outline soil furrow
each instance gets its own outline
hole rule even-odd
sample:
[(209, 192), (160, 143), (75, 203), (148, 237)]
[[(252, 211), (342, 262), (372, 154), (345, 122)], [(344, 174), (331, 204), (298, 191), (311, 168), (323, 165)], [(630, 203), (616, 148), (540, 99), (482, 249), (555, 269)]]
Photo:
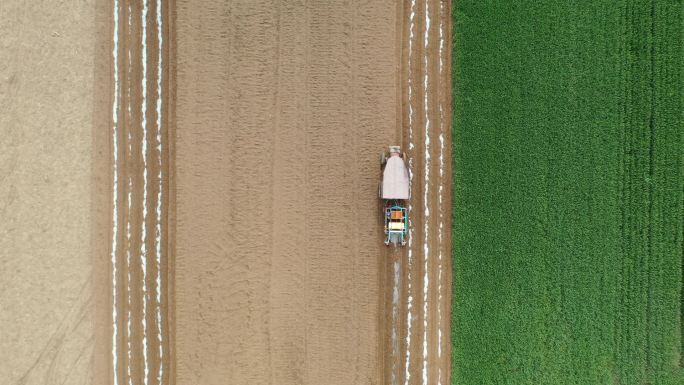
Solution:
[(167, 8), (158, 8), (166, 2), (149, 0), (144, 2), (117, 1), (110, 5), (112, 40), (108, 42), (111, 64), (110, 87), (100, 90), (108, 93), (106, 99), (110, 109), (108, 116), (111, 135), (107, 137), (96, 136), (95, 148), (112, 156), (97, 160), (108, 164), (95, 167), (109, 170), (108, 184), (113, 198), (107, 216), (112, 227), (109, 235), (98, 234), (95, 238), (96, 248), (109, 252), (96, 255), (96, 264), (108, 263), (109, 269), (98, 269), (95, 273), (96, 284), (107, 289), (95, 288), (98, 295), (99, 314), (110, 314), (105, 318), (98, 318), (97, 344), (106, 347), (107, 354), (97, 354), (95, 365), (97, 376), (108, 376), (113, 384), (135, 383), (146, 384), (168, 383), (170, 375), (167, 369), (171, 360), (168, 315), (168, 201), (169, 160), (168, 131), (168, 49), (164, 44), (168, 44)]
[(450, 2), (424, 0), (405, 3), (402, 16), (404, 21), (402, 65), (404, 69), (400, 81), (403, 97), (403, 142), (411, 176), (411, 198), (409, 202), (410, 237), (406, 252), (399, 260), (403, 280), (400, 303), (404, 305), (399, 318), (404, 320), (406, 327), (401, 329), (403, 345), (403, 363), (402, 374), (392, 365), (394, 382), (409, 384), (447, 384), (449, 380), (449, 341), (451, 254), (450, 231), (450, 197), (451, 170), (450, 153), (450, 46), (447, 42), (450, 36)]

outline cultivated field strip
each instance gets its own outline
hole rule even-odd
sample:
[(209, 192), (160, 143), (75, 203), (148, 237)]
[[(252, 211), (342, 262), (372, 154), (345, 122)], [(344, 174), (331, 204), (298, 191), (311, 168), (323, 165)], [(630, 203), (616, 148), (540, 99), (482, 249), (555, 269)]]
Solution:
[(509, 383), (514, 384), (681, 384), (684, 380), (682, 368), (682, 234), (684, 189), (682, 115), (682, 4), (653, 1), (600, 1), (580, 6), (571, 3), (522, 1), (511, 7), (494, 4), (457, 2), (454, 11), (454, 217), (453, 384)]
[(108, 354), (96, 359), (106, 361), (100, 365), (112, 384), (166, 384), (169, 380), (170, 353), (168, 307), (168, 259), (167, 214), (169, 202), (168, 167), (168, 133), (167, 122), (168, 94), (167, 45), (169, 41), (165, 2), (151, 0), (140, 2), (117, 0), (111, 4), (112, 20), (111, 60), (110, 117), (111, 135), (108, 140), (110, 157), (111, 186), (110, 237), (103, 249), (110, 249), (108, 276), (97, 277), (99, 285), (106, 285), (110, 294), (101, 302), (109, 304), (110, 322), (101, 325), (110, 337), (99, 342), (110, 347)]
[(449, 384), (450, 361), (451, 227), (451, 134), (450, 63), (451, 9), (449, 1), (426, 0), (405, 1), (402, 11), (401, 41), (403, 45), (401, 59), (403, 68), (400, 80), (402, 99), (402, 138), (411, 177), (411, 197), (409, 203), (409, 238), (407, 247), (395, 268), (399, 276), (399, 292), (391, 295), (399, 297), (398, 325), (392, 325), (392, 335), (398, 335), (399, 363), (389, 359), (391, 384)]
[[(111, 174), (111, 269), (108, 273), (111, 319), (108, 329), (111, 357), (99, 366), (110, 369), (112, 384), (204, 383), (297, 384), (448, 384), (450, 199), (449, 2), (431, 0), (400, 4), (389, 0), (368, 2), (282, 1), (223, 2), (132, 2), (116, 0), (113, 18)], [(379, 152), (398, 142), (406, 150), (412, 173), (411, 246), (393, 250), (382, 243), (382, 223), (376, 198)], [(169, 39), (170, 21), (178, 39)], [(164, 62), (172, 49), (173, 61)]]

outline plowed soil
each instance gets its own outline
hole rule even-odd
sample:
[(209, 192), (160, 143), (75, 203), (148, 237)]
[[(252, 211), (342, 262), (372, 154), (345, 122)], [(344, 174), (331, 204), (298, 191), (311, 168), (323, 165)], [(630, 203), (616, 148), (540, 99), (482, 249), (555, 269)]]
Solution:
[(369, 3), (268, 1), (217, 3), (213, 1), (177, 2), (177, 99), (176, 184), (177, 188), (176, 267), (176, 338), (177, 382), (204, 384), (244, 383), (253, 384), (381, 384), (383, 331), (379, 328), (383, 315), (381, 278), (387, 250), (382, 241), (376, 197), (380, 150), (402, 138), (397, 123), (398, 102), (398, 11), (394, 1), (374, 1)]
[[(41, 19), (65, 23), (25, 36), (35, 49), (26, 51), (15, 31), (24, 31), (13, 20), (27, 20), (45, 10), (10, 6), (1, 10), (14, 34), (0, 40), (18, 59), (3, 66), (2, 95), (3, 151), (2, 177), (9, 180), (2, 229), (16, 236), (3, 239), (3, 283), (17, 281), (3, 292), (1, 326), (15, 331), (10, 339), (2, 338), (1, 377), (20, 384), (95, 383), (132, 384), (444, 384), (448, 383), (449, 187), (448, 2), (375, 0), (371, 2), (289, 1), (97, 1), (96, 6)], [(408, 247), (395, 249), (384, 246), (377, 186), (380, 173), (379, 154), (395, 143), (403, 146), (412, 175), (411, 228)], [(55, 70), (52, 81), (32, 82), (42, 65)], [(59, 154), (68, 156), (67, 168), (54, 161)], [(42, 94), (38, 105), (21, 102)], [(46, 40), (65, 37), (64, 42), (45, 45)], [(35, 120), (25, 119), (37, 105)], [(34, 293), (29, 303), (21, 293)], [(80, 26), (79, 15), (91, 21)]]
[[(267, 1), (219, 3), (178, 1), (175, 18), (177, 43), (176, 114), (176, 176), (175, 352), (177, 383), (322, 384), (448, 384), (450, 248), (449, 225), (450, 170), (449, 133), (449, 3), (436, 1), (393, 2)], [(377, 197), (379, 154), (391, 143), (405, 147), (412, 175), (411, 238), (408, 247), (395, 250), (384, 246)]]

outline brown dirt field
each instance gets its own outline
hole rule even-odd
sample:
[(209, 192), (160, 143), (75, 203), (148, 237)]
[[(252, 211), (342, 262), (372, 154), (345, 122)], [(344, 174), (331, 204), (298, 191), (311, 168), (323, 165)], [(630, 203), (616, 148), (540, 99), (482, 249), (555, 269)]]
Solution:
[(93, 341), (91, 289), (90, 200), (95, 31), (95, 8), (91, 2), (60, 2), (5, 0), (0, 2), (0, 360), (0, 383), (30, 385), (91, 384), (91, 356)]
[(267, 1), (217, 3), (212, 1), (178, 1), (176, 17), (177, 56), (176, 143), (176, 337), (177, 383), (217, 384), (230, 383), (267, 384), (382, 384), (382, 310), (380, 278), (386, 258), (376, 201), (379, 151), (398, 140), (397, 6), (394, 1), (352, 2)]
[[(430, 0), (399, 3), (388, 1), (354, 3), (263, 1), (222, 5), (179, 2), (177, 12), (177, 115), (176, 352), (178, 381), (213, 384), (227, 380), (238, 383), (321, 384), (449, 384), (450, 246), (450, 2)], [(412, 167), (411, 242), (407, 248), (394, 251), (383, 246), (376, 198), (378, 153), (392, 143), (402, 143)]]
[[(19, 384), (104, 383), (167, 384), (449, 384), (450, 198), (449, 2), (436, 0), (346, 2), (269, 0), (218, 2), (208, 0), (160, 2), (166, 7), (157, 16), (157, 1), (116, 0), (116, 20), (111, 1), (98, 0), (94, 6), (42, 8), (12, 2), (0, 4), (0, 47), (15, 59), (0, 63), (0, 137), (4, 202), (0, 262), (1, 327), (17, 331), (0, 340), (1, 376)], [(380, 154), (391, 143), (404, 147), (412, 175), (409, 246), (398, 249), (384, 247), (377, 189)], [(38, 76), (43, 68), (51, 68), (51, 76)]]

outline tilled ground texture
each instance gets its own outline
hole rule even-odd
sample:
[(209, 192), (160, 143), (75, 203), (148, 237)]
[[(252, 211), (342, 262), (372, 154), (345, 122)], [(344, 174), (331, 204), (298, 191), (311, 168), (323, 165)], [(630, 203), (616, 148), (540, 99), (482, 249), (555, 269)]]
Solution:
[(0, 4), (0, 383), (28, 385), (90, 384), (93, 345), (91, 278), (90, 210), (93, 92), (94, 87), (95, 9), (93, 2), (54, 2), (3, 0)]
[[(109, 250), (97, 257), (98, 329), (96, 374), (115, 383), (142, 382), (148, 383), (351, 384), (444, 384), (448, 382), (450, 217), (449, 2), (436, 0), (352, 2), (231, 1), (176, 2), (119, 0), (111, 6), (110, 56), (100, 55), (111, 68), (105, 106), (97, 116), (112, 129), (97, 136), (99, 159), (97, 184), (110, 187), (106, 194), (98, 193), (97, 250)], [(381, 205), (377, 197), (379, 154), (391, 144), (403, 145), (412, 177), (409, 244), (403, 249), (383, 245)]]
[(409, 237), (407, 245), (388, 258), (389, 284), (384, 285), (387, 298), (385, 331), (389, 333), (388, 349), (386, 353), (387, 384), (428, 384), (443, 385), (449, 382), (450, 263), (451, 151), (450, 124), (451, 120), (450, 101), (450, 2), (441, 0), (413, 0), (402, 2), (402, 24), (400, 39), (402, 43), (400, 86), (402, 102), (400, 115), (402, 132), (402, 143), (411, 176), (411, 190), (409, 202)]
[(155, 385), (169, 383), (172, 371), (170, 336), (168, 256), (169, 201), (169, 126), (168, 51), (170, 43), (168, 36), (168, 4), (161, 0), (150, 0), (139, 2), (120, 0), (111, 1), (100, 0), (99, 5), (100, 17), (110, 22), (101, 27), (96, 61), (98, 70), (98, 107), (94, 132), (97, 157), (94, 166), (94, 240), (96, 247), (94, 254), (96, 344), (94, 358), (95, 379), (98, 383)]
[(401, 139), (397, 123), (397, 7), (394, 1), (351, 2), (266, 0), (221, 2), (178, 0), (175, 16), (177, 44), (176, 119), (176, 181), (175, 352), (177, 384), (382, 384), (381, 277), (386, 250), (382, 240), (377, 195), (379, 151)]
[(452, 340), (453, 356), (453, 384), (682, 384), (682, 204), (683, 194), (682, 5), (671, 1), (597, 1), (579, 6), (560, 1), (523, 1), (510, 4), (457, 1), (454, 11), (454, 273)]

